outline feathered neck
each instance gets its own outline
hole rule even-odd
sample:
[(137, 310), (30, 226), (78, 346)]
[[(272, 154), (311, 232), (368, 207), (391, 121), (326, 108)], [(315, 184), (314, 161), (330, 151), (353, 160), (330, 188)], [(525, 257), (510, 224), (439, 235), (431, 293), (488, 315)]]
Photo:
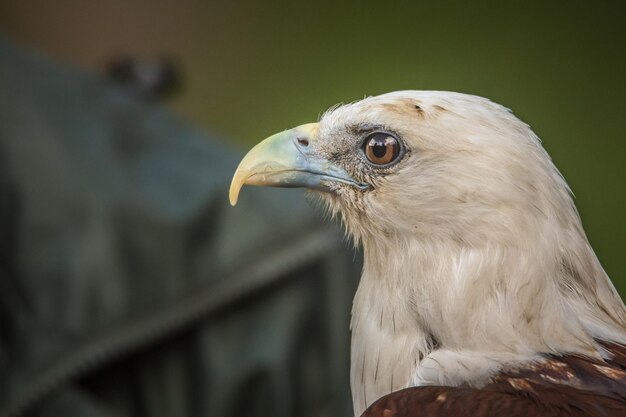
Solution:
[(358, 298), (377, 297), (389, 297), (389, 305), (400, 302), (399, 313), (412, 317), (416, 326), (420, 327), (441, 346), (450, 349), (466, 349), (524, 354), (573, 352), (593, 356), (601, 353), (594, 339), (624, 342), (626, 323), (623, 304), (599, 263), (580, 227), (567, 230), (537, 230), (534, 234), (527, 230), (523, 232), (524, 239), (517, 243), (510, 241), (505, 243), (485, 241), (479, 244), (469, 245), (463, 240), (407, 237), (389, 235), (375, 238), (363, 237), (365, 261), (362, 279), (354, 308), (354, 315), (364, 314), (358, 309), (367, 309), (370, 302)]

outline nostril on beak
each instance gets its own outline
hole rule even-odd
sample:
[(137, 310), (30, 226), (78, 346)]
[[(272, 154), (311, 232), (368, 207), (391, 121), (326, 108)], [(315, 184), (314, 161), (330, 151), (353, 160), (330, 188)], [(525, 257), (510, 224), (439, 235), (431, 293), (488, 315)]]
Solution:
[(298, 143), (304, 147), (307, 147), (309, 144), (309, 140), (307, 138), (303, 137), (298, 137), (300, 138), (297, 138)]

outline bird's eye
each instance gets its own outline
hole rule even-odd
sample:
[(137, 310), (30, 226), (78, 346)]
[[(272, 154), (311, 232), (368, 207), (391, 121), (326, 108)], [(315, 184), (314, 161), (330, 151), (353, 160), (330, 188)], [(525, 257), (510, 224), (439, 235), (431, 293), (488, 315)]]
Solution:
[(363, 143), (363, 151), (367, 159), (374, 165), (386, 165), (392, 163), (399, 157), (401, 148), (398, 139), (387, 133), (381, 132), (377, 132), (368, 136)]

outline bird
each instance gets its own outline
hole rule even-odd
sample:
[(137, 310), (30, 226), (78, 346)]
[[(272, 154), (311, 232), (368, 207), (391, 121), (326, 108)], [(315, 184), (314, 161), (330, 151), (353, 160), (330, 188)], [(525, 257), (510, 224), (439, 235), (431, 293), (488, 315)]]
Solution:
[(234, 174), (229, 194), (231, 205), (236, 205), (242, 185), (302, 187), (333, 216), (339, 217), (354, 244), (364, 250), (362, 273), (352, 306), (350, 382), (355, 415), (388, 417), (415, 416), (626, 416), (626, 307), (587, 240), (570, 188), (531, 128), (506, 107), (479, 96), (453, 92), (407, 90), (388, 93), (333, 107), (321, 115), (317, 121), (280, 132), (257, 144), (245, 155)]

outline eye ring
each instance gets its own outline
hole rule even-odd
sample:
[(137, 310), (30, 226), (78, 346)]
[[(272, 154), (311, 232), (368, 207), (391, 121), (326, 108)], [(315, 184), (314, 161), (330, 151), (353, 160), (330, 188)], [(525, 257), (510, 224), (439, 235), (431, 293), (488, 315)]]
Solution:
[(388, 132), (381, 131), (377, 131), (366, 136), (362, 143), (361, 148), (364, 155), (368, 163), (378, 168), (390, 166), (397, 162), (403, 154), (403, 147), (401, 141), (394, 135)]

